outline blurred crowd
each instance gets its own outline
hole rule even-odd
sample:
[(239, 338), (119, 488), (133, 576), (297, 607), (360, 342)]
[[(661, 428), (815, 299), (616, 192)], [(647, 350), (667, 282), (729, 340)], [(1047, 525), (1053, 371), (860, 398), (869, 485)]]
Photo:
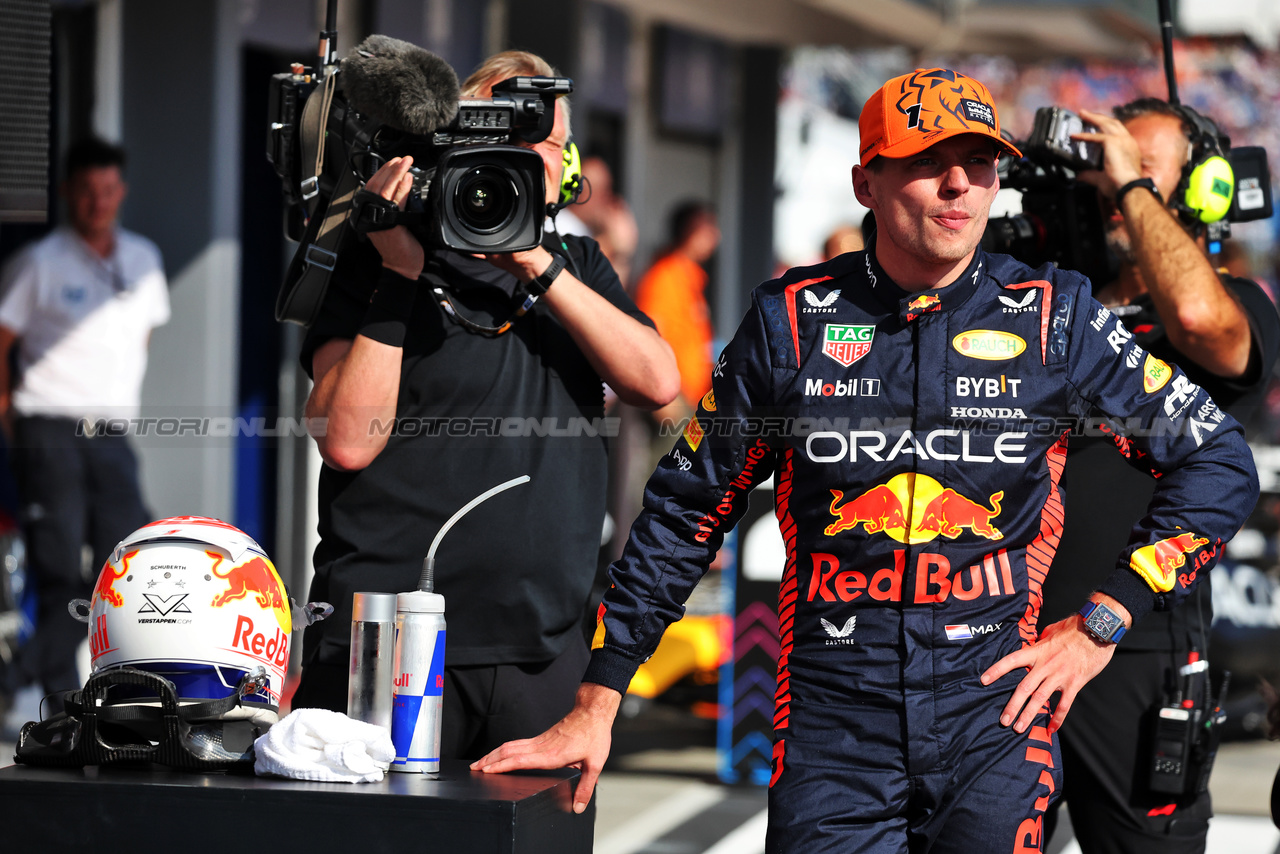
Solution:
[[(1244, 41), (1202, 40), (1179, 42), (1174, 51), (1180, 101), (1215, 120), (1235, 145), (1255, 145), (1267, 148), (1273, 159), (1280, 150), (1280, 53), (1256, 49)], [(1108, 108), (1144, 96), (1167, 97), (1168, 87), (1158, 55), (1141, 62), (1061, 61), (1021, 66), (1004, 57), (981, 57), (955, 61), (956, 67), (987, 82), (997, 99), (1006, 130), (1023, 139), (1031, 129), (1035, 111), (1045, 105), (1058, 105), (1072, 110)], [(1235, 227), (1235, 237), (1243, 246), (1255, 278), (1262, 280), (1274, 296), (1276, 219)]]

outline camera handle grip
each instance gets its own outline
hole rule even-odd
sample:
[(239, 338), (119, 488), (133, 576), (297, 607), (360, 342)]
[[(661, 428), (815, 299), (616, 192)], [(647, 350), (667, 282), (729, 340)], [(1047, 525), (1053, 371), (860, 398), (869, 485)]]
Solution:
[(358, 234), (365, 235), (372, 232), (390, 229), (405, 222), (404, 212), (401, 211), (395, 201), (387, 199), (379, 194), (362, 188), (355, 195), (352, 201), (351, 225)]

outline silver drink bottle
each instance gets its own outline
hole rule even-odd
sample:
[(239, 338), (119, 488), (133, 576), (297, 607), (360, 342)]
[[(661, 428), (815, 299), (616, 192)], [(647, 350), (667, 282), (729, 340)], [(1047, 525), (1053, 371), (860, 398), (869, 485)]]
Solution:
[(351, 718), (384, 727), (390, 732), (392, 720), (392, 689), (397, 601), (397, 594), (385, 593), (355, 592), (353, 596), (347, 714)]

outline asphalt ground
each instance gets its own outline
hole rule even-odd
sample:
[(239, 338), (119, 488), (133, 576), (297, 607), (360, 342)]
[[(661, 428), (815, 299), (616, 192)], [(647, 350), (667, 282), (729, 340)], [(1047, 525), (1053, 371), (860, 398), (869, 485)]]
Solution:
[[(613, 752), (597, 788), (596, 854), (764, 854), (766, 791), (760, 787), (723, 785), (716, 779), (715, 723), (673, 706), (656, 703), (631, 720), (620, 720), (615, 728)], [(1280, 742), (1250, 741), (1229, 742), (1221, 747), (1210, 783), (1216, 814), (1210, 826), (1207, 854), (1280, 854), (1280, 833), (1270, 820), (1270, 791), (1280, 760)], [(0, 766), (11, 764), (17, 727), (38, 714), (39, 693), (31, 690), (19, 695), (0, 733)], [(1080, 850), (1071, 835), (1069, 822), (1062, 822), (1046, 854), (1079, 854)]]

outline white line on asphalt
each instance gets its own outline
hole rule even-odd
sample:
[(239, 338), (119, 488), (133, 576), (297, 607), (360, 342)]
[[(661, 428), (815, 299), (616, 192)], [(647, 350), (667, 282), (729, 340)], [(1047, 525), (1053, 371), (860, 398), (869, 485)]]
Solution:
[[(1264, 817), (1230, 815), (1217, 815), (1210, 820), (1205, 854), (1274, 854), (1280, 844), (1280, 832)], [(1079, 843), (1073, 838), (1059, 854), (1080, 854), (1081, 850)]]
[(710, 848), (702, 854), (763, 854), (765, 847), (768, 812), (766, 808), (753, 816)]
[(641, 849), (668, 831), (725, 799), (728, 791), (725, 787), (699, 783), (693, 783), (681, 788), (654, 806), (616, 827), (606, 836), (596, 842), (594, 849), (595, 854), (630, 854)]
[(1267, 818), (1252, 816), (1218, 815), (1210, 819), (1206, 851), (1210, 854), (1217, 852), (1224, 854), (1273, 854), (1280, 843), (1280, 832)]

